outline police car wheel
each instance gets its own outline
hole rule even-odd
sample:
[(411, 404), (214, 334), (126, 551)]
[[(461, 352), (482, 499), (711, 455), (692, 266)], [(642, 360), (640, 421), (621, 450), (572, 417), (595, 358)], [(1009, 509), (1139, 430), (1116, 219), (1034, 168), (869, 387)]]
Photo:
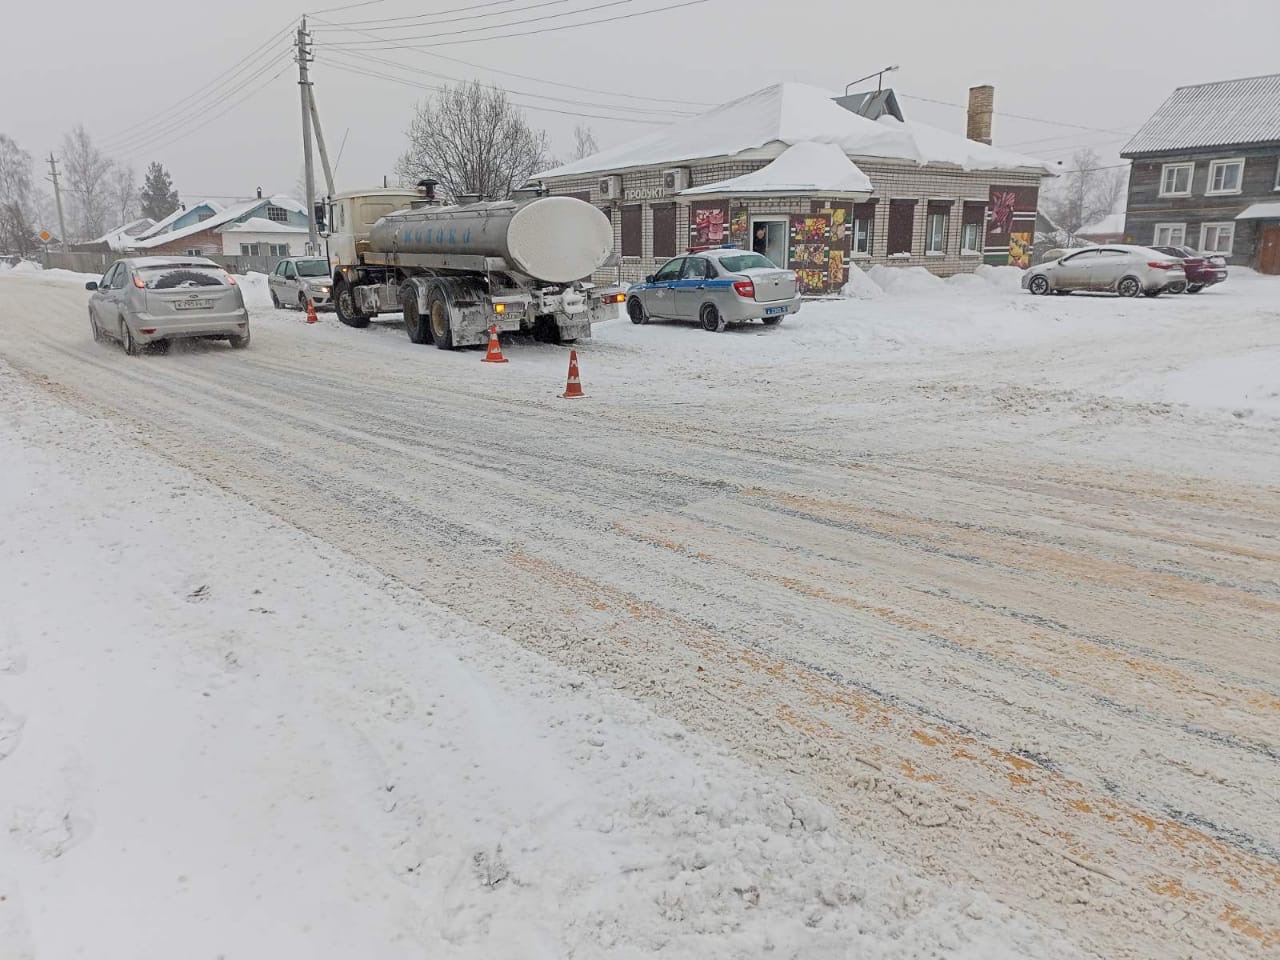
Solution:
[(716, 307), (712, 304), (705, 304), (700, 311), (700, 322), (703, 329), (709, 332), (720, 332), (725, 329), (726, 323)]
[(633, 297), (628, 301), (627, 308), (627, 313), (633, 324), (644, 324), (648, 322), (648, 317), (643, 305), (639, 299)]

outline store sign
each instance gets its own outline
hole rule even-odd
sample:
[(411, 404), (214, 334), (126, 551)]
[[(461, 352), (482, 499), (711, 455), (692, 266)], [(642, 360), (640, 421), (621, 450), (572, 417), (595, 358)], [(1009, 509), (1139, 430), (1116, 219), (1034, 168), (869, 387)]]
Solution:
[(624, 199), (629, 200), (639, 200), (658, 199), (663, 197), (665, 194), (663, 187), (652, 187), (648, 188), (633, 188), (624, 190)]

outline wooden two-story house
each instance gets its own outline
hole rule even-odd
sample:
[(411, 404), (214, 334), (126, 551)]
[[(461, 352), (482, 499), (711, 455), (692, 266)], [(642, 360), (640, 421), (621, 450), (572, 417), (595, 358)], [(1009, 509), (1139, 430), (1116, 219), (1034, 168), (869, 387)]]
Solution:
[(1280, 274), (1280, 74), (1179, 87), (1133, 137), (1120, 155), (1132, 161), (1124, 233), (1128, 242), (1151, 245), (1182, 245), (1226, 257), (1231, 264), (1252, 267), (1266, 273)]

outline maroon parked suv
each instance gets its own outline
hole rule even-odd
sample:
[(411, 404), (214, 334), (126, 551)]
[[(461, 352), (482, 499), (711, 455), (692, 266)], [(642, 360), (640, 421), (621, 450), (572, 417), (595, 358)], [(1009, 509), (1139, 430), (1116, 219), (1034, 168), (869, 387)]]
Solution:
[[(1151, 248), (1182, 260), (1187, 279), (1185, 293), (1198, 293), (1206, 287), (1225, 281), (1228, 274), (1225, 258), (1215, 255), (1204, 255), (1198, 254), (1186, 246), (1158, 246)], [(1182, 292), (1172, 290), (1168, 292)]]

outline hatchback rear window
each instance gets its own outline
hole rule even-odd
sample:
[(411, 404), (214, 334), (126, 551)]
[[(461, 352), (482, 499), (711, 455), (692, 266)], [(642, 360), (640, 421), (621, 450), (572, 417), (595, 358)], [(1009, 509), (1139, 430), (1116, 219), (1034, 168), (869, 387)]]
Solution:
[(138, 274), (143, 279), (146, 289), (160, 290), (229, 285), (229, 277), (226, 271), (214, 266), (192, 265), (163, 265), (139, 268)]
[(745, 254), (720, 257), (719, 262), (730, 272), (739, 272), (745, 270), (759, 268), (774, 268), (775, 264), (762, 255), (754, 253), (743, 253)]

